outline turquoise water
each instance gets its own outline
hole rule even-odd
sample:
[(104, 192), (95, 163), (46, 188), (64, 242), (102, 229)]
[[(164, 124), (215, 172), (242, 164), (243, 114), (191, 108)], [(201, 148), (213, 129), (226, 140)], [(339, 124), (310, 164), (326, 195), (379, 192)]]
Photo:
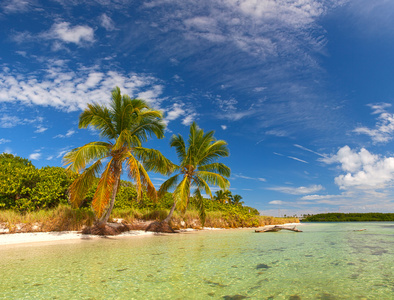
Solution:
[[(256, 233), (251, 229), (211, 231), (129, 238), (108, 238), (51, 244), (4, 246), (0, 247), (0, 299), (228, 299), (307, 299), (394, 299), (394, 223), (318, 223), (299, 226), (304, 232), (298, 233), (285, 231), (274, 233)], [(363, 232), (356, 229), (368, 229)]]

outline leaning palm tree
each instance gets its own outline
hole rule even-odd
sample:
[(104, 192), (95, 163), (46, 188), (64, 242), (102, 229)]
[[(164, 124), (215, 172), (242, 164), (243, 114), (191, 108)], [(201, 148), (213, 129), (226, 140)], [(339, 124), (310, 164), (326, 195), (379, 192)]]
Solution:
[(100, 176), (97, 188), (92, 201), (92, 207), (97, 219), (96, 226), (100, 228), (104, 228), (112, 211), (117, 193), (122, 172), (126, 170), (135, 183), (137, 191), (137, 199), (141, 198), (145, 189), (149, 196), (156, 198), (157, 194), (155, 188), (148, 175), (147, 171), (153, 171), (165, 174), (170, 174), (172, 165), (159, 151), (142, 147), (142, 143), (152, 136), (163, 139), (165, 126), (162, 120), (162, 113), (151, 108), (148, 103), (140, 99), (132, 99), (127, 95), (121, 95), (120, 89), (117, 87), (112, 90), (112, 97), (109, 107), (96, 104), (88, 104), (86, 109), (81, 114), (79, 118), (79, 128), (86, 128), (90, 126), (99, 131), (100, 136), (108, 141), (92, 142), (72, 150), (63, 157), (64, 164), (68, 165), (67, 169), (81, 174), (77, 178), (69, 188), (69, 201), (77, 207), (82, 203), (89, 188), (96, 177)]
[[(192, 188), (194, 188), (194, 198), (198, 205), (202, 225), (204, 225), (205, 217), (204, 200), (201, 193), (204, 192), (212, 198), (212, 194), (209, 185), (215, 185), (225, 189), (229, 187), (229, 182), (225, 177), (230, 177), (230, 169), (222, 163), (217, 162), (220, 157), (227, 157), (229, 153), (226, 142), (222, 140), (215, 140), (213, 131), (205, 133), (195, 122), (190, 126), (190, 131), (189, 138), (186, 144), (183, 138), (180, 134), (172, 136), (170, 143), (171, 147), (175, 147), (180, 163), (174, 169), (179, 172), (167, 180), (162, 184), (159, 191), (160, 196), (173, 189), (174, 203), (167, 218), (161, 224), (168, 224), (176, 207), (181, 211), (185, 211), (189, 202)], [(146, 229), (156, 231), (156, 228), (162, 228), (159, 226), (155, 227)]]

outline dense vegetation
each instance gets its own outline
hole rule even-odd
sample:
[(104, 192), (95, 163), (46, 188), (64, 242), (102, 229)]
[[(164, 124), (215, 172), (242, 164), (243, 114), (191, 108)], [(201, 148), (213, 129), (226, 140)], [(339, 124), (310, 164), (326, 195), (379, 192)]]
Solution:
[[(92, 182), (91, 186), (79, 208), (72, 208), (68, 201), (68, 189), (76, 175), (72, 175), (63, 168), (49, 166), (38, 169), (29, 160), (10, 154), (2, 153), (0, 157), (0, 223), (6, 223), (11, 232), (36, 230), (37, 231), (79, 230), (85, 225), (90, 226), (95, 222), (95, 216), (90, 206), (99, 181), (98, 177)], [(241, 196), (226, 191), (226, 202), (222, 199), (220, 191), (211, 199), (203, 198), (206, 214), (205, 226), (231, 228), (242, 226), (246, 227), (291, 222), (296, 222), (296, 218), (277, 218), (261, 216), (256, 209), (242, 205)], [(144, 190), (142, 198), (138, 201), (136, 186), (130, 182), (121, 180), (111, 219), (121, 218), (129, 223), (139, 220), (163, 220), (168, 214), (173, 202), (172, 193), (167, 193), (157, 200), (150, 198)], [(172, 221), (173, 228), (190, 227), (197, 228), (202, 226), (199, 220), (198, 204), (192, 196), (189, 202), (187, 212), (175, 212)]]
[(327, 213), (325, 214), (319, 214), (308, 216), (302, 220), (304, 222), (358, 222), (381, 221), (394, 221), (394, 213)]

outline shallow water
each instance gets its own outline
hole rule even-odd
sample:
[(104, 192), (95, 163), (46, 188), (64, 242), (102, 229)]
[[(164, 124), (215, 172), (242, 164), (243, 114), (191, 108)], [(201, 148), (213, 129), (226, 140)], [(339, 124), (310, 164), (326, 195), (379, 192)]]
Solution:
[[(310, 299), (394, 299), (394, 223), (318, 223), (299, 226), (304, 232), (298, 233), (285, 231), (274, 233), (255, 233), (251, 229), (196, 232), (172, 235), (92, 240), (23, 246), (4, 246), (0, 248), (0, 299), (228, 299)], [(368, 229), (364, 231), (353, 231), (359, 229)]]

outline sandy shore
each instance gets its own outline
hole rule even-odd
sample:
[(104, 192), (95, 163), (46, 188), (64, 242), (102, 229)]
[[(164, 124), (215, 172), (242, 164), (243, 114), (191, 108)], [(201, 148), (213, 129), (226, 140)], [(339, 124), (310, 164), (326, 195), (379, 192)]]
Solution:
[[(88, 235), (82, 234), (76, 231), (66, 231), (64, 232), (36, 232), (24, 233), (4, 234), (0, 234), (0, 246), (7, 245), (24, 244), (42, 242), (52, 242), (70, 240), (87, 240), (103, 238), (102, 236)], [(113, 237), (114, 238), (122, 237), (151, 236), (156, 233), (151, 232), (147, 232), (140, 230), (132, 230)], [(205, 228), (202, 230), (221, 230), (221, 228)], [(196, 231), (192, 229), (184, 229), (186, 230), (181, 230), (181, 232)], [(293, 224), (284, 224), (287, 225), (302, 225), (299, 223), (295, 223)], [(275, 226), (273, 225), (267, 225), (270, 226)]]

